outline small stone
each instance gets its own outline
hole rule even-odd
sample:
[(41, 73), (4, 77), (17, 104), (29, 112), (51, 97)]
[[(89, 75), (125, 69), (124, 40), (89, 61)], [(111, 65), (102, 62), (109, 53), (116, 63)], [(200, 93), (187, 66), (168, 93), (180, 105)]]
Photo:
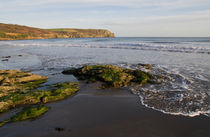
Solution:
[(11, 58), (11, 56), (4, 56), (1, 58)]
[(60, 132), (65, 130), (63, 129), (65, 128), (58, 127), (56, 127), (55, 130)]
[(9, 59), (4, 59), (1, 61), (9, 61)]

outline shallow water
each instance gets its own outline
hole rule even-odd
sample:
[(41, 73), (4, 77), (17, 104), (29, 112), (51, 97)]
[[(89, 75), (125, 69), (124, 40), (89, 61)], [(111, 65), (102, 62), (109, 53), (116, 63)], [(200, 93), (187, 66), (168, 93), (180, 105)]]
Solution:
[[(164, 76), (164, 79), (160, 85), (150, 85), (144, 88), (138, 87), (132, 87), (131, 89), (133, 93), (139, 95), (141, 100), (144, 105), (163, 112), (172, 114), (193, 116), (201, 114), (209, 115), (210, 111), (210, 38), (81, 38), (79, 39), (62, 39), (40, 40), (5, 41), (0, 41), (0, 69), (16, 69), (27, 70), (44, 75), (51, 76), (61, 72), (64, 69), (71, 67), (78, 67), (84, 64), (113, 64), (125, 67), (136, 69), (138, 63), (153, 64), (153, 70), (149, 72)], [(4, 56), (11, 56), (8, 61), (4, 61)]]

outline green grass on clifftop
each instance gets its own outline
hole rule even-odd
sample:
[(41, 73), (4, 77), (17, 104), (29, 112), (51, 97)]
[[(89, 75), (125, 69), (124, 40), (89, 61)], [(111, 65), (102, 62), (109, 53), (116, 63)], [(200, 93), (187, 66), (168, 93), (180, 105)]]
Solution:
[(114, 33), (110, 32), (109, 30), (97, 29), (43, 29), (30, 27), (18, 25), (10, 24), (6, 24), (0, 23), (0, 40), (14, 40), (33, 39), (46, 39), (65, 38), (70, 38), (95, 37), (114, 37)]

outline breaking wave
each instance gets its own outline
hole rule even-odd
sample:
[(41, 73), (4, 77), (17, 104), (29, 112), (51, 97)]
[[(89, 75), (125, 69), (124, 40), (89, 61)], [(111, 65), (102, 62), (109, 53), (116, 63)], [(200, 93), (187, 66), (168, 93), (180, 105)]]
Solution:
[(171, 72), (165, 68), (163, 67), (159, 67), (155, 66), (157, 67), (153, 67), (152, 73), (156, 76), (157, 82), (159, 84), (148, 85), (144, 87), (143, 88), (138, 86), (130, 88), (132, 92), (140, 97), (141, 103), (147, 107), (160, 111), (167, 114), (178, 115), (191, 116), (189, 117), (197, 116), (201, 114), (208, 116), (210, 116), (210, 86), (209, 84), (210, 80), (197, 78), (192, 76), (188, 77), (187, 74), (181, 74), (178, 72)]
[(6, 45), (19, 46), (44, 46), (71, 47), (75, 47), (94, 48), (105, 48), (122, 49), (139, 50), (143, 50), (172, 52), (191, 53), (210, 54), (210, 43), (209, 41), (195, 42), (157, 42), (159, 41), (151, 42), (132, 42), (128, 43), (124, 42), (121, 43), (121, 42), (114, 43), (106, 42), (107, 39), (97, 39), (92, 42), (89, 41), (85, 43), (80, 43), (73, 41), (65, 42), (59, 41), (53, 42), (55, 41), (46, 41), (30, 42), (26, 41), (10, 42), (3, 41), (5, 42), (0, 42)]
[[(152, 70), (147, 70), (155, 76), (158, 84), (146, 85), (143, 87), (135, 86), (131, 87), (132, 93), (138, 95), (143, 105), (150, 108), (169, 114), (189, 116), (194, 116), (202, 114), (210, 117), (210, 77), (209, 64), (210, 44), (210, 39), (186, 39), (172, 40), (172, 41), (164, 39), (152, 40), (154, 39), (144, 40), (135, 38), (131, 39), (126, 38), (124, 39), (105, 39), (83, 39), (71, 40), (67, 39), (59, 40), (42, 40), (20, 41), (1, 41), (0, 45), (7, 47), (11, 50), (10, 46), (14, 46), (29, 55), (37, 56), (40, 60), (40, 65), (31, 66), (28, 68), (25, 61), (22, 68), (29, 69), (40, 70), (38, 69), (48, 70), (61, 69), (69, 67), (77, 67), (82, 65), (85, 63), (107, 63), (117, 65), (123, 67), (134, 69), (145, 69), (143, 68), (138, 68), (138, 64), (129, 64), (132, 62), (147, 62), (151, 64), (155, 62)], [(120, 49), (154, 51), (144, 58), (147, 53), (141, 54), (145, 52), (130, 52), (126, 53), (127, 56), (121, 59), (120, 57), (125, 56), (125, 50)], [(161, 60), (156, 59), (154, 62), (154, 57), (156, 58), (161, 57), (159, 52), (164, 52), (168, 54), (163, 54)], [(105, 51), (104, 48), (111, 49), (118, 49), (114, 51), (116, 52), (106, 53), (112, 50)], [(81, 48), (85, 49), (83, 52), (76, 54)], [(97, 48), (97, 50), (87, 50), (85, 48)], [(178, 53), (195, 53), (191, 55), (189, 54), (175, 54)], [(62, 48), (65, 47), (77, 47), (80, 49), (74, 48)], [(166, 59), (170, 56), (175, 58)], [(131, 57), (131, 59), (126, 60), (127, 57)], [(99, 54), (96, 52), (103, 51)], [(114, 56), (116, 53), (120, 55)], [(156, 56), (149, 56), (154, 54)], [(49, 48), (53, 48), (50, 51)], [(122, 64), (121, 61), (125, 61)]]

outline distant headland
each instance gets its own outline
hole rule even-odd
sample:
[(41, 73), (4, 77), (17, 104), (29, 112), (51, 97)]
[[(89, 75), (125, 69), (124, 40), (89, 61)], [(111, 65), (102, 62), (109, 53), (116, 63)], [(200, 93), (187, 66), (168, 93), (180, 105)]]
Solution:
[(13, 24), (6, 24), (0, 23), (0, 40), (17, 40), (36, 39), (46, 39), (65, 38), (86, 38), (105, 37), (114, 37), (114, 33), (110, 32), (109, 30), (101, 29), (77, 29), (63, 28), (47, 29), (43, 29), (25, 26)]

